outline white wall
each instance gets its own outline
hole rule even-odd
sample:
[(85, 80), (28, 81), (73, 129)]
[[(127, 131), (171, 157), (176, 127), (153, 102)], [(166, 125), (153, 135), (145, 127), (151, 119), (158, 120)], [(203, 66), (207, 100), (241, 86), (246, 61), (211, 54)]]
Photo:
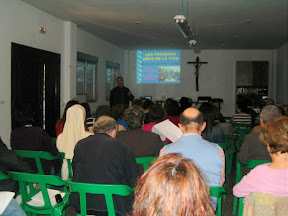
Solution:
[[(181, 57), (181, 65), (182, 69), (181, 80), (181, 84), (136, 84), (136, 51), (125, 51), (125, 57), (129, 58), (125, 62), (125, 70), (129, 75), (129, 80), (127, 86), (132, 90), (133, 94), (137, 97), (145, 95), (152, 95), (153, 100), (161, 99), (162, 96), (176, 98), (174, 99), (179, 99), (183, 96), (191, 97), (193, 101), (197, 100), (198, 96), (210, 96), (224, 99), (224, 104), (221, 110), (224, 116), (230, 116), (234, 113), (235, 107), (235, 77), (236, 61), (269, 61), (269, 79), (272, 80), (275, 72), (272, 65), (275, 64), (273, 57), (273, 50), (204, 50), (198, 55), (195, 55), (193, 51), (189, 50), (183, 50)], [(199, 55), (200, 61), (207, 61), (209, 64), (204, 64), (200, 67), (199, 78), (199, 92), (196, 92), (195, 81), (195, 66), (186, 63), (189, 61), (194, 61)], [(269, 95), (273, 92), (271, 81), (269, 84)]]
[(277, 68), (276, 87), (276, 101), (277, 103), (281, 103), (288, 104), (288, 74), (287, 63), (288, 55), (287, 57), (288, 42), (287, 42), (281, 46), (277, 51)]
[[(121, 64), (121, 72), (123, 72), (123, 50), (77, 28), (76, 24), (61, 20), (23, 2), (18, 0), (10, 0), (4, 1), (0, 0), (0, 77), (1, 75), (0, 84), (0, 135), (5, 143), (10, 147), (11, 117), (11, 42), (61, 54), (61, 96), (60, 100), (61, 108), (61, 114), (67, 101), (76, 97), (76, 69), (77, 51), (97, 56), (99, 60), (98, 67), (98, 90), (99, 96), (98, 103), (101, 104), (105, 103), (104, 87), (105, 79), (105, 60), (115, 61)], [(43, 34), (39, 33), (39, 26), (47, 28), (47, 33)], [(96, 104), (93, 104), (92, 111), (95, 110)]]
[[(0, 135), (5, 143), (10, 147), (11, 117), (11, 42), (12, 42), (28, 46), (57, 53), (61, 54), (61, 58), (62, 58), (64, 46), (63, 47), (64, 35), (64, 22), (46, 13), (17, 0), (13, 0), (11, 1), (0, 1), (0, 56), (0, 117), (1, 121), (0, 126)], [(39, 27), (41, 26), (47, 28), (47, 33), (43, 34), (39, 33)], [(63, 65), (61, 65), (61, 71), (63, 71)]]
[[(106, 60), (112, 61), (120, 64), (120, 73), (124, 75), (125, 80), (124, 65), (124, 50), (107, 42), (96, 37), (78, 28), (77, 41), (77, 45), (78, 51), (87, 54), (98, 57), (98, 69), (97, 67), (98, 75), (98, 99), (96, 103), (90, 103), (91, 113), (95, 112), (98, 105), (109, 105), (109, 101), (105, 101), (105, 91), (106, 69)], [(76, 77), (76, 74), (72, 76)]]

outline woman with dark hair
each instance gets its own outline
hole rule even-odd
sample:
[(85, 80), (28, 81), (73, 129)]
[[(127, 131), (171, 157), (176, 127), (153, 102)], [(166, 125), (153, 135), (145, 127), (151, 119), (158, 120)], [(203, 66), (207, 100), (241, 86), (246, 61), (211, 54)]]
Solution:
[(215, 121), (217, 113), (217, 108), (213, 105), (207, 102), (203, 102), (199, 108), (199, 110), (203, 115), (205, 123), (206, 121), (206, 126), (202, 134), (203, 139), (215, 143), (221, 143), (225, 142), (224, 131), (222, 127)]
[[(48, 134), (44, 129), (39, 127), (33, 126), (33, 115), (31, 112), (24, 110), (18, 110), (14, 115), (15, 120), (18, 122), (19, 127), (15, 128), (11, 133), (10, 142), (11, 140), (11, 146), (13, 150), (18, 150), (41, 151), (45, 151), (49, 152), (54, 156), (58, 155), (58, 151), (50, 136)], [(43, 160), (43, 168), (44, 174), (51, 174), (53, 168), (56, 174), (60, 171), (61, 165), (61, 160)], [(30, 164), (32, 168), (36, 171), (38, 170), (34, 159), (29, 159), (27, 158), (23, 160)]]
[(171, 153), (157, 159), (141, 177), (137, 182), (135, 194), (135, 200), (132, 213), (133, 216), (160, 216), (164, 215), (169, 216), (182, 216), (205, 215), (210, 216), (215, 215), (212, 209), (211, 203), (209, 199), (209, 191), (207, 186), (197, 167), (188, 159), (181, 157), (179, 154)]
[(146, 124), (143, 125), (142, 129), (145, 131), (152, 131), (152, 127), (158, 123), (162, 121), (163, 121), (164, 115), (164, 111), (161, 105), (159, 104), (154, 104), (150, 106), (149, 110), (149, 114), (150, 122)]
[(179, 100), (180, 105), (181, 113), (186, 109), (190, 107), (191, 107), (192, 103), (190, 103), (189, 98), (185, 97), (181, 97), (180, 102)]
[(93, 124), (95, 120), (96, 119), (92, 117), (91, 112), (90, 105), (87, 103), (83, 103), (79, 104), (81, 105), (85, 108), (86, 114), (86, 127), (89, 132), (89, 129), (93, 127)]
[(76, 104), (79, 104), (79, 102), (75, 100), (72, 100), (68, 101), (65, 107), (62, 118), (57, 120), (57, 121), (55, 125), (56, 136), (57, 138), (59, 134), (63, 132), (64, 125), (66, 121), (66, 113), (68, 109), (72, 106)]
[(180, 108), (178, 102), (172, 99), (167, 99), (166, 110), (167, 115), (165, 117), (164, 115), (164, 120), (168, 119), (174, 124), (178, 127), (178, 124), (180, 120), (179, 114), (180, 116)]

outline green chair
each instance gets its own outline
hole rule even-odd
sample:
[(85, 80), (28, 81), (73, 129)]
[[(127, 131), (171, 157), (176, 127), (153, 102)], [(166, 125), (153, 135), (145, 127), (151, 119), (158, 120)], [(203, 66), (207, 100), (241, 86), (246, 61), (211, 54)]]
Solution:
[(222, 187), (209, 187), (210, 195), (210, 196), (218, 198), (217, 208), (217, 212), (216, 216), (221, 216), (222, 210), (222, 197), (224, 193), (226, 193), (225, 189)]
[(55, 156), (48, 152), (44, 151), (36, 151), (18, 150), (14, 150), (15, 154), (22, 158), (31, 158), (35, 160), (37, 166), (38, 172), (38, 173), (43, 175), (44, 173), (41, 161), (41, 159), (50, 160), (60, 159), (59, 155)]
[[(251, 169), (252, 169), (259, 165), (267, 163), (271, 163), (271, 161), (256, 160), (252, 160), (248, 161), (245, 163), (240, 163), (237, 158), (236, 163), (236, 176), (235, 185), (241, 181), (242, 177), (242, 173), (241, 168), (244, 167)], [(233, 206), (233, 214), (235, 215), (237, 212), (238, 203), (239, 199), (238, 197), (234, 197)]]
[(136, 163), (138, 164), (142, 164), (144, 169), (144, 172), (148, 169), (150, 164), (156, 159), (158, 158), (156, 157), (144, 157), (140, 158), (136, 158)]
[(115, 211), (113, 199), (113, 195), (127, 196), (131, 194), (133, 191), (131, 188), (125, 185), (113, 185), (99, 184), (83, 183), (75, 182), (71, 182), (69, 183), (71, 191), (72, 192), (77, 192), (79, 193), (80, 201), (80, 210), (81, 214), (76, 214), (79, 216), (86, 216), (87, 214), (87, 209), (86, 202), (87, 204), (86, 195), (87, 193), (92, 194), (100, 194), (105, 196), (105, 198), (108, 214), (110, 216), (116, 216)]
[[(57, 176), (51, 175), (29, 174), (28, 173), (14, 172), (9, 172), (9, 174), (14, 180), (19, 182), (20, 193), (22, 200), (21, 206), (25, 212), (34, 215), (34, 214), (55, 215), (65, 215), (66, 208), (69, 204), (68, 197), (69, 199), (70, 192), (65, 192), (65, 196), (62, 199), (62, 201), (53, 206), (49, 197), (47, 189), (48, 185), (61, 186), (66, 186), (67, 183)], [(42, 193), (44, 202), (44, 206), (35, 206), (30, 203), (29, 202), (34, 195), (41, 191)], [(39, 190), (33, 187), (34, 183), (38, 184), (41, 189)]]

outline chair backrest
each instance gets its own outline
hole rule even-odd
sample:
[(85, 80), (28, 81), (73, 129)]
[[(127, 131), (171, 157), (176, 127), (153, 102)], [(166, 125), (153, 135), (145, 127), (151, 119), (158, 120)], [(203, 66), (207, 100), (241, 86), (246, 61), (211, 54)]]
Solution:
[[(57, 176), (51, 175), (47, 175), (33, 174), (17, 172), (9, 171), (9, 176), (11, 176), (14, 180), (19, 182), (19, 186), (22, 200), (22, 208), (23, 208), (25, 212), (32, 212), (40, 214), (52, 214), (53, 209), (65, 203), (70, 204), (66, 202), (68, 202), (69, 192), (66, 192), (66, 194), (63, 198), (62, 202), (55, 205), (55, 206), (52, 204), (48, 194), (47, 187), (48, 189), (51, 185), (58, 186), (66, 186), (67, 183)], [(28, 202), (31, 201), (31, 197), (32, 197), (40, 191), (42, 192), (43, 199), (44, 201), (44, 205), (42, 206), (32, 205), (32, 204)], [(40, 189), (40, 190), (37, 189), (33, 187), (35, 183), (39, 185)]]
[(109, 216), (116, 216), (115, 211), (113, 199), (113, 195), (127, 196), (131, 194), (133, 191), (131, 188), (125, 185), (113, 185), (99, 184), (83, 183), (75, 182), (71, 182), (69, 183), (71, 192), (78, 192), (80, 197), (80, 206), (81, 216), (86, 215), (87, 215), (87, 206), (86, 193), (93, 194), (103, 194), (105, 197), (106, 204), (108, 213)]
[(41, 159), (49, 160), (53, 160), (61, 158), (58, 156), (59, 155), (55, 156), (48, 152), (44, 151), (36, 151), (18, 150), (14, 150), (15, 153), (22, 158), (30, 158), (35, 159), (36, 165), (37, 165), (38, 173), (40, 174), (44, 174), (44, 171), (41, 163)]
[(225, 193), (226, 192), (224, 188), (222, 187), (209, 187), (210, 195), (210, 196), (218, 198), (217, 207), (217, 212), (216, 216), (221, 216), (222, 210), (222, 199), (223, 193)]
[(144, 169), (144, 172), (148, 169), (150, 164), (155, 160), (158, 158), (156, 157), (144, 157), (140, 158), (136, 158), (136, 163), (138, 164), (142, 164)]

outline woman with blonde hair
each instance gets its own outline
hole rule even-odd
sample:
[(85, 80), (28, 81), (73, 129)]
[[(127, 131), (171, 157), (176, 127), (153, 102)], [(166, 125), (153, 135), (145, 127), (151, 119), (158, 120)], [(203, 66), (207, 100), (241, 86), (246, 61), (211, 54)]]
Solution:
[(156, 160), (137, 182), (135, 194), (135, 200), (132, 213), (133, 216), (158, 216), (162, 215), (169, 216), (208, 216), (215, 215), (212, 209), (212, 206), (209, 197), (209, 191), (197, 167), (188, 159), (181, 157), (180, 154), (172, 153), (160, 157)]
[[(85, 130), (85, 125), (86, 115), (85, 108), (82, 106), (78, 104), (71, 106), (67, 111), (66, 116), (66, 120), (63, 131), (57, 138), (57, 147), (59, 151), (60, 152), (64, 152), (65, 154), (65, 159), (72, 159), (74, 155), (74, 149), (77, 142), (82, 139), (87, 137), (92, 134), (86, 131)], [(64, 160), (62, 166), (62, 170), (61, 172), (63, 181), (68, 179), (68, 167), (67, 160)]]

